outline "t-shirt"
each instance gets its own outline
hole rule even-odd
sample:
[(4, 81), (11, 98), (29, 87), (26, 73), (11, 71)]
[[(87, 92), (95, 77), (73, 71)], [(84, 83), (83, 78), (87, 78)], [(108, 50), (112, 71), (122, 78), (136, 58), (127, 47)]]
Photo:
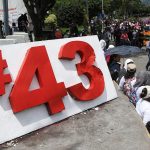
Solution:
[(124, 33), (126, 34), (123, 33), (120, 38), (123, 40), (128, 40), (128, 34)]
[(136, 93), (136, 91), (134, 87), (133, 87), (136, 81), (136, 78), (135, 77), (127, 79), (123, 78), (125, 77), (123, 76), (120, 81), (119, 86), (119, 87), (129, 99), (130, 102), (134, 105), (136, 105), (136, 103), (138, 100)]
[(150, 119), (150, 102), (149, 102), (145, 100), (141, 99), (137, 102), (136, 106), (136, 110), (139, 115), (140, 115), (142, 119), (144, 124), (146, 125), (148, 121), (149, 123)]

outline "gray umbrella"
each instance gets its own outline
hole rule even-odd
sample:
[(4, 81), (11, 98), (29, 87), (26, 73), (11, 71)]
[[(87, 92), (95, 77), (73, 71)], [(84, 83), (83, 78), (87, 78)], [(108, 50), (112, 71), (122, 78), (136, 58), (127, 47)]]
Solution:
[(127, 55), (132, 56), (142, 53), (143, 52), (145, 52), (143, 50), (138, 47), (132, 46), (128, 46), (122, 45), (124, 46), (118, 46), (110, 49), (105, 52), (105, 55), (110, 55), (117, 54), (123, 56), (129, 56)]

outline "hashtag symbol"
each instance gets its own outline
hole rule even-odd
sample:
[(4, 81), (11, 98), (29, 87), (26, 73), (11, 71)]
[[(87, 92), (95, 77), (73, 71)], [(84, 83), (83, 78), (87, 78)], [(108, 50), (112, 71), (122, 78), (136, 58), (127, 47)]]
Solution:
[(10, 83), (12, 80), (11, 76), (9, 75), (11, 74), (5, 74), (3, 73), (5, 68), (9, 67), (7, 65), (7, 64), (6, 60), (3, 60), (2, 57), (2, 53), (0, 50), (0, 96), (4, 95), (5, 93), (5, 84)]

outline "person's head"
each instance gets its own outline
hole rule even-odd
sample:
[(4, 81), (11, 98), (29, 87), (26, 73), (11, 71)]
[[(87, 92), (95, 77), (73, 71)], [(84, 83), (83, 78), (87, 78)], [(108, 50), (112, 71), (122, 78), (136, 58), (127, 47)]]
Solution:
[(110, 56), (110, 61), (109, 59), (108, 67), (112, 62), (116, 61), (114, 62), (120, 62), (121, 57), (119, 56), (121, 55), (115, 54), (114, 54)]
[(133, 63), (129, 63), (131, 64), (127, 64), (127, 68), (125, 76), (126, 80), (128, 78), (133, 78), (135, 76), (136, 70), (136, 65)]
[(102, 50), (104, 50), (106, 46), (106, 44), (105, 40), (100, 40), (100, 45)]
[(134, 64), (134, 61), (131, 59), (127, 59), (124, 63), (124, 68), (127, 72), (127, 65), (130, 64)]
[(119, 62), (120, 62), (121, 57), (119, 56), (121, 55), (115, 54), (113, 55), (112, 56), (114, 61)]
[(141, 99), (146, 100), (150, 102), (150, 86), (143, 86), (140, 94), (140, 98), (143, 98)]
[(109, 45), (107, 50), (111, 49), (115, 47), (114, 45)]

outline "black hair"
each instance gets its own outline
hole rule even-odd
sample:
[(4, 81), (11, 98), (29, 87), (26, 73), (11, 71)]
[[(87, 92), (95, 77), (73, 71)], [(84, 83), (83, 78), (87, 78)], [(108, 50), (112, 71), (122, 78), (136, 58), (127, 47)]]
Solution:
[(147, 94), (147, 88), (143, 88), (142, 91), (142, 93), (140, 95), (141, 98), (145, 97)]
[(130, 69), (132, 70), (127, 70), (125, 76), (124, 75), (125, 79), (133, 78), (135, 76), (136, 70), (137, 69)]
[(146, 127), (149, 133), (150, 133), (150, 120), (148, 123), (147, 121)]
[(110, 59), (108, 65), (108, 66), (115, 60), (113, 59), (120, 55), (116, 54), (112, 54), (110, 57)]

